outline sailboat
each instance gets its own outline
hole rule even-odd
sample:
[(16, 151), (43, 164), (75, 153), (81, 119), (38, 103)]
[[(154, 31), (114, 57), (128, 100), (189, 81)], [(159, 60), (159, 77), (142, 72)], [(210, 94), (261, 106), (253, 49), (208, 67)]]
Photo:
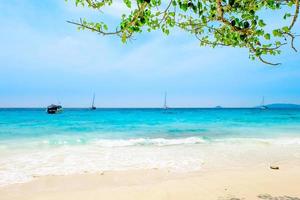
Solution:
[(93, 96), (92, 105), (90, 109), (92, 110), (96, 110), (96, 108), (94, 104), (95, 98), (95, 94), (93, 94)]
[(166, 110), (170, 108), (167, 106), (167, 93), (165, 92), (164, 100), (164, 104), (163, 109)]
[(266, 106), (265, 105), (264, 98), (263, 96), (261, 106), (259, 108), (263, 110), (265, 110), (269, 108)]

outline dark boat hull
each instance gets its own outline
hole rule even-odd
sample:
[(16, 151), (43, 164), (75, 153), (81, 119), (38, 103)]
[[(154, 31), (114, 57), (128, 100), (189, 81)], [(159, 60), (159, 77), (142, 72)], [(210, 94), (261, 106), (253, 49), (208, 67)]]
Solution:
[(61, 112), (63, 111), (61, 110), (63, 110), (61, 106), (55, 105), (50, 105), (52, 106), (48, 106), (47, 109), (47, 113), (50, 114), (57, 114)]

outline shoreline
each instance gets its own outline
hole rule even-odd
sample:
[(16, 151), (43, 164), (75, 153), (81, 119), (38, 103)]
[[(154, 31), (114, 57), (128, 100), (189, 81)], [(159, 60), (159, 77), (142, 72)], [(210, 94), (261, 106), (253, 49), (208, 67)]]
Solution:
[(86, 146), (64, 146), (52, 149), (40, 149), (37, 153), (34, 148), (26, 150), (22, 149), (11, 151), (3, 151), (1, 155), (0, 180), (0, 188), (18, 183), (26, 183), (41, 177), (64, 176), (71, 176), (81, 174), (89, 174), (105, 172), (112, 172), (125, 171), (132, 172), (142, 170), (150, 171), (156, 169), (159, 171), (169, 171), (173, 174), (188, 174), (196, 172), (199, 174), (220, 171), (241, 170), (251, 168), (267, 168), (271, 165), (279, 165), (300, 166), (300, 151), (299, 140), (294, 141), (288, 140), (289, 141), (274, 142), (244, 140), (238, 141), (220, 142), (196, 144), (157, 146), (140, 146), (102, 147), (90, 145)]
[(141, 170), (115, 171), (109, 171), (102, 173), (98, 173), (57, 176), (49, 176), (39, 177), (30, 182), (16, 184), (5, 186), (0, 188), (0, 194), (1, 200), (49, 199), (63, 200), (70, 199), (108, 199), (123, 199), (127, 200), (136, 199), (185, 199), (226, 200), (267, 199), (272, 200), (280, 197), (284, 200), (300, 200), (300, 192), (299, 188), (300, 182), (300, 165), (281, 164), (279, 170), (271, 170), (268, 165), (262, 166), (251, 166), (241, 169), (210, 170), (184, 173), (173, 172), (166, 170), (157, 169)]

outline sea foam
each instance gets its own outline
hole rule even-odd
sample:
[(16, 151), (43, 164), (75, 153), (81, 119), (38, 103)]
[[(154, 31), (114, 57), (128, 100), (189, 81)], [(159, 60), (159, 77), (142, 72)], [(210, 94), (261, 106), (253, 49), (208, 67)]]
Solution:
[(148, 138), (126, 139), (117, 140), (101, 139), (94, 141), (95, 144), (100, 146), (103, 147), (117, 147), (136, 146), (152, 146), (150, 145), (157, 146), (164, 146), (177, 145), (181, 145), (196, 144), (203, 143), (207, 142), (203, 139), (199, 137), (189, 137), (185, 138), (173, 139), (157, 138), (148, 139), (150, 138)]
[[(269, 162), (278, 161), (289, 159), (300, 160), (300, 138), (227, 138), (210, 140), (206, 140), (200, 137), (189, 137), (176, 139), (158, 138), (144, 138), (115, 140), (111, 139), (96, 139), (82, 145), (68, 145), (68, 142), (62, 142), (62, 145), (56, 146), (50, 146), (46, 148), (27, 148), (4, 151), (0, 154), (0, 186), (16, 183), (20, 183), (30, 181), (35, 177), (51, 175), (64, 175), (86, 173), (95, 173), (104, 171), (123, 170), (150, 169), (156, 168), (161, 169), (166, 169), (178, 172), (188, 172), (200, 170), (204, 167), (209, 169), (216, 168), (220, 168), (246, 166)], [(49, 145), (44, 140), (43, 145)]]

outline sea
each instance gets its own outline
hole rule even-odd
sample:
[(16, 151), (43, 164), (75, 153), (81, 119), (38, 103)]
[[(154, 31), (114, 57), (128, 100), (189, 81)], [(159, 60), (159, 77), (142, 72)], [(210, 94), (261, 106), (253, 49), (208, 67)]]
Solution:
[(26, 182), (30, 181), (37, 177), (89, 173), (96, 173), (105, 171), (151, 169), (163, 169), (179, 173), (184, 172), (203, 171), (215, 168), (236, 168), (254, 164), (261, 165), (265, 163), (280, 163), (289, 160), (300, 161), (300, 109), (269, 109), (265, 110), (240, 108), (175, 108), (166, 110), (145, 108), (133, 109), (118, 108), (93, 110), (85, 109), (66, 109), (60, 114), (49, 115), (44, 108), (7, 108), (0, 110), (0, 186)]

